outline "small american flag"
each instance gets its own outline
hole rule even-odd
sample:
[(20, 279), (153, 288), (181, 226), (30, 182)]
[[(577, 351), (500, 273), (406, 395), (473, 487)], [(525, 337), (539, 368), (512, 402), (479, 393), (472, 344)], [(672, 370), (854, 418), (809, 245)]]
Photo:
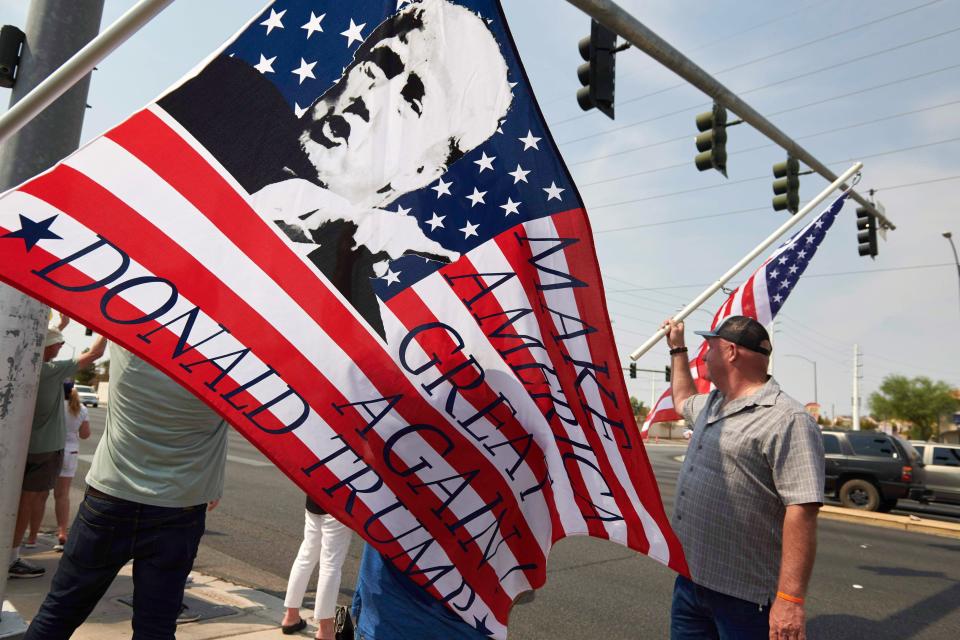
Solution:
[(588, 535), (616, 541), (686, 573), (682, 550), (669, 526), (648, 460), (637, 435), (612, 335), (587, 214), (532, 95), (496, 0), (353, 1), (278, 0), (168, 93), (55, 167), (0, 198), (0, 278), (91, 326), (160, 368), (211, 405), (319, 504), (358, 533), (422, 587), (483, 633), (503, 639), (512, 602), (521, 592), (544, 585), (550, 546), (565, 536)]
[[(769, 330), (770, 324), (785, 302), (809, 264), (843, 206), (849, 193), (845, 191), (831, 205), (783, 244), (779, 246), (743, 284), (731, 293), (715, 314), (710, 329), (716, 328), (729, 316), (742, 315), (756, 319)], [(682, 418), (674, 409), (669, 387), (661, 396), (647, 417), (642, 427), (642, 434), (646, 436), (652, 423), (678, 420)], [(704, 379), (705, 367), (703, 357), (708, 346), (704, 340), (696, 351), (697, 355), (690, 362), (690, 368), (698, 393), (707, 393), (711, 387), (710, 381)]]

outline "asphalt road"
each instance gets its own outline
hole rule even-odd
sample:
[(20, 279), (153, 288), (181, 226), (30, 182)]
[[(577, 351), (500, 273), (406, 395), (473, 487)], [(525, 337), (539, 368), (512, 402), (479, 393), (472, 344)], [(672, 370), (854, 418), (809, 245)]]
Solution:
[[(809, 637), (835, 640), (956, 639), (960, 628), (960, 541), (824, 520), (820, 521), (818, 554), (808, 599)], [(673, 573), (656, 562), (612, 543), (584, 538), (561, 540), (551, 552), (547, 585), (532, 598), (517, 605), (511, 615), (510, 632), (513, 640), (667, 638)], [(236, 433), (231, 433), (224, 500), (211, 515), (195, 568), (199, 571), (282, 596), (289, 568), (301, 539), (303, 520), (303, 494)], [(668, 512), (672, 507), (673, 495), (684, 447), (676, 445), (651, 445), (648, 450)], [(74, 486), (78, 497), (90, 458), (103, 427), (104, 409), (90, 409), (94, 437), (81, 444), (81, 465)], [(362, 545), (355, 538), (344, 569), (340, 602), (349, 603)]]

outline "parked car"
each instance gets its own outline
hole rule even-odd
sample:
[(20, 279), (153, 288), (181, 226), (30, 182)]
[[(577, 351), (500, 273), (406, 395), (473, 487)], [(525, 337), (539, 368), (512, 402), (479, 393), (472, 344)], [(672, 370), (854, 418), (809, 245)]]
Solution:
[(931, 492), (926, 488), (923, 463), (920, 455), (909, 442), (898, 437), (875, 431), (848, 431), (831, 430), (822, 432), (826, 460), (825, 465), (825, 491), (839, 500), (844, 507), (863, 510), (887, 512), (895, 507), (899, 499), (905, 498), (923, 500)]
[(93, 387), (85, 385), (75, 385), (74, 387), (77, 391), (80, 400), (83, 405), (87, 406), (98, 407), (98, 397)]
[(912, 446), (921, 454), (925, 466), (926, 484), (932, 493), (928, 500), (939, 503), (960, 504), (960, 445), (917, 441), (911, 441)]

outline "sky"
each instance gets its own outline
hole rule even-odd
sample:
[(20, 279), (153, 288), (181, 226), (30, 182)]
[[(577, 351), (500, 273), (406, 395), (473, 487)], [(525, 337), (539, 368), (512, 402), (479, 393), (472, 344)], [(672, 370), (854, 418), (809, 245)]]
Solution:
[[(944, 231), (960, 234), (954, 195), (960, 185), (960, 7), (958, 0), (861, 0), (776, 3), (757, 0), (652, 2), (623, 0), (618, 4), (724, 84), (838, 174), (860, 159), (865, 164), (859, 192), (873, 189), (896, 228), (882, 241), (875, 261), (856, 254), (855, 204), (847, 205), (779, 315), (774, 330), (774, 374), (786, 391), (802, 402), (813, 401), (816, 369), (817, 397), (827, 415), (850, 415), (855, 343), (861, 352), (863, 403), (887, 375), (927, 376), (960, 387), (960, 274)], [(578, 40), (589, 33), (589, 17), (563, 0), (503, 0), (505, 12), (538, 101), (589, 211), (617, 344), (626, 368), (628, 354), (656, 331), (661, 321), (679, 310), (781, 224), (788, 214), (771, 210), (771, 166), (786, 155), (746, 124), (728, 129), (728, 179), (713, 171), (699, 173), (693, 165), (696, 114), (709, 108), (711, 100), (635, 48), (617, 54), (616, 121), (596, 111), (582, 112), (576, 104)], [(98, 66), (91, 85), (82, 141), (91, 140), (158, 96), (264, 8), (265, 0), (178, 0)], [(645, 403), (665, 389), (663, 374), (642, 373), (627, 388)], [(0, 24), (25, 25), (28, 0), (0, 0)], [(724, 296), (718, 292), (687, 320), (688, 331), (705, 329)], [(662, 342), (637, 362), (640, 368), (661, 371), (669, 360)], [(111, 23), (135, 3), (131, 0), (106, 0), (103, 27)], [(828, 185), (820, 176), (801, 178), (802, 204)], [(78, 326), (67, 330), (68, 345), (79, 350), (89, 342)], [(731, 282), (738, 284), (759, 265), (759, 259)], [(9, 90), (0, 89), (0, 104), (8, 102)]]

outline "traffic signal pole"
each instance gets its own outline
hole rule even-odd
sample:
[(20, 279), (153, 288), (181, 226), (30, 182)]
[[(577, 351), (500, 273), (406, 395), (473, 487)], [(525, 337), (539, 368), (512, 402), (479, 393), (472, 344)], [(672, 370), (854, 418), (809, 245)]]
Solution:
[[(796, 142), (722, 84), (618, 5), (611, 0), (566, 0), (671, 70), (723, 106), (727, 108), (798, 160), (830, 182), (837, 181), (837, 175)], [(853, 190), (851, 197), (874, 214), (886, 229), (896, 229), (895, 225), (866, 198)]]
[[(0, 388), (0, 495), (0, 568), (8, 566), (12, 546), (20, 542), (12, 540), (39, 379), (43, 339), (48, 319), (48, 307), (8, 286), (0, 284)], [(26, 37), (10, 102), (19, 106), (28, 101), (34, 90), (98, 33), (105, 0), (32, 0), (25, 29)], [(19, 124), (19, 131), (0, 146), (0, 191), (14, 186), (47, 169), (78, 147), (90, 78), (86, 73), (75, 78), (55, 96)], [(24, 623), (12, 608), (5, 606), (0, 622), (0, 639), (21, 632)], [(0, 570), (0, 601), (4, 600), (8, 572)]]

